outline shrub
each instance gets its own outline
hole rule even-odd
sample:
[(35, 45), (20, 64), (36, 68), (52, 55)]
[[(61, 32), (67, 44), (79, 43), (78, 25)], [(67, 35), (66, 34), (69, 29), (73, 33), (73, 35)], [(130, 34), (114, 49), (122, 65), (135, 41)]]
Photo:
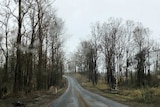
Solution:
[(155, 101), (154, 92), (153, 90), (149, 89), (145, 90), (143, 90), (142, 95), (142, 101), (144, 101), (146, 103), (153, 103)]
[(139, 89), (131, 91), (131, 97), (135, 98), (134, 99), (134, 100), (139, 101), (142, 99), (142, 91)]

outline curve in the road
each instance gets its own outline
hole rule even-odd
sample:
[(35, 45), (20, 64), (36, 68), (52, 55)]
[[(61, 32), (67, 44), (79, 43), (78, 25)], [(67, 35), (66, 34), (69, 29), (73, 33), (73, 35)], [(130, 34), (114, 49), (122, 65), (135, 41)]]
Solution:
[(67, 78), (68, 82), (68, 87), (64, 94), (56, 100), (50, 105), (48, 106), (51, 107), (129, 107), (126, 105), (124, 105), (114, 101), (107, 98), (105, 98), (97, 94), (91, 92), (81, 87), (77, 81), (77, 80), (69, 76), (65, 76), (63, 77)]

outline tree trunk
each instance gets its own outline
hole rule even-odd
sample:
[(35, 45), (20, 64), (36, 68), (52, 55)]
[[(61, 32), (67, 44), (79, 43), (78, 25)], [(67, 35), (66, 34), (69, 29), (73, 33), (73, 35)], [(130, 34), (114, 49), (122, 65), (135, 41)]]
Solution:
[(16, 93), (19, 93), (17, 92), (22, 91), (22, 80), (23, 82), (22, 78), (21, 63), (21, 51), (19, 47), (21, 44), (21, 29), (22, 25), (21, 12), (21, 0), (19, 0), (19, 10), (18, 25), (18, 29), (17, 44), (17, 55), (16, 53), (17, 57), (17, 60), (15, 70), (15, 74), (14, 87), (13, 91)]

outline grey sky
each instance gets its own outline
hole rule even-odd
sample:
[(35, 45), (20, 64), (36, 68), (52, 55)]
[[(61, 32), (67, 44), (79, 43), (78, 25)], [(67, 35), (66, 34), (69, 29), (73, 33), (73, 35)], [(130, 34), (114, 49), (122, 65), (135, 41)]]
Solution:
[(81, 40), (87, 39), (89, 34), (90, 34), (90, 28), (91, 24), (96, 22), (97, 21), (104, 22), (102, 21), (107, 21), (109, 17), (112, 17), (121, 18), (124, 20), (130, 19), (136, 22), (142, 22), (145, 27), (149, 27), (150, 28), (152, 32), (151, 36), (153, 37), (151, 38), (158, 38), (159, 40), (160, 32), (160, 1), (158, 0), (56, 0), (54, 4), (56, 7), (58, 16), (64, 19), (65, 21), (65, 25), (67, 29), (67, 34), (70, 34), (69, 39), (67, 39), (67, 44), (66, 46), (67, 52), (71, 51), (71, 52), (75, 50)]

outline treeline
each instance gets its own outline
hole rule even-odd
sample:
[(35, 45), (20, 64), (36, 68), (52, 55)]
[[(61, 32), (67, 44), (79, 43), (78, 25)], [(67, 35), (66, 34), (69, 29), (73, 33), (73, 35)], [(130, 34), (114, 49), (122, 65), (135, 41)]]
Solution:
[[(88, 81), (92, 81), (93, 85), (96, 85), (98, 80), (99, 75), (104, 76), (106, 82), (110, 87), (110, 88), (114, 89), (120, 86), (134, 87), (139, 88), (151, 86), (149, 87), (156, 87), (160, 85), (158, 78), (159, 73), (160, 75), (159, 69), (158, 56), (160, 51), (157, 44), (153, 42), (150, 38), (151, 31), (146, 27), (145, 27), (140, 23), (136, 23), (132, 21), (128, 20), (129, 21), (124, 21), (121, 19), (111, 18), (106, 22), (102, 23), (98, 22), (92, 25), (91, 30), (91, 39), (86, 41), (82, 41), (79, 47), (77, 52), (72, 56), (72, 60), (69, 61), (69, 69), (72, 71), (80, 72), (88, 77)], [(105, 72), (105, 75), (100, 74), (99, 72)]]
[(61, 82), (64, 68), (64, 53), (62, 49), (63, 41), (62, 36), (64, 32), (64, 23), (62, 19), (57, 17), (56, 12), (53, 6), (53, 2), (49, 0), (5, 0), (1, 3), (0, 22), (0, 58), (0, 97), (1, 97), (12, 92), (16, 94), (23, 92), (27, 94), (33, 91), (42, 90), (47, 90), (50, 86), (54, 85), (55, 86), (59, 86)]

